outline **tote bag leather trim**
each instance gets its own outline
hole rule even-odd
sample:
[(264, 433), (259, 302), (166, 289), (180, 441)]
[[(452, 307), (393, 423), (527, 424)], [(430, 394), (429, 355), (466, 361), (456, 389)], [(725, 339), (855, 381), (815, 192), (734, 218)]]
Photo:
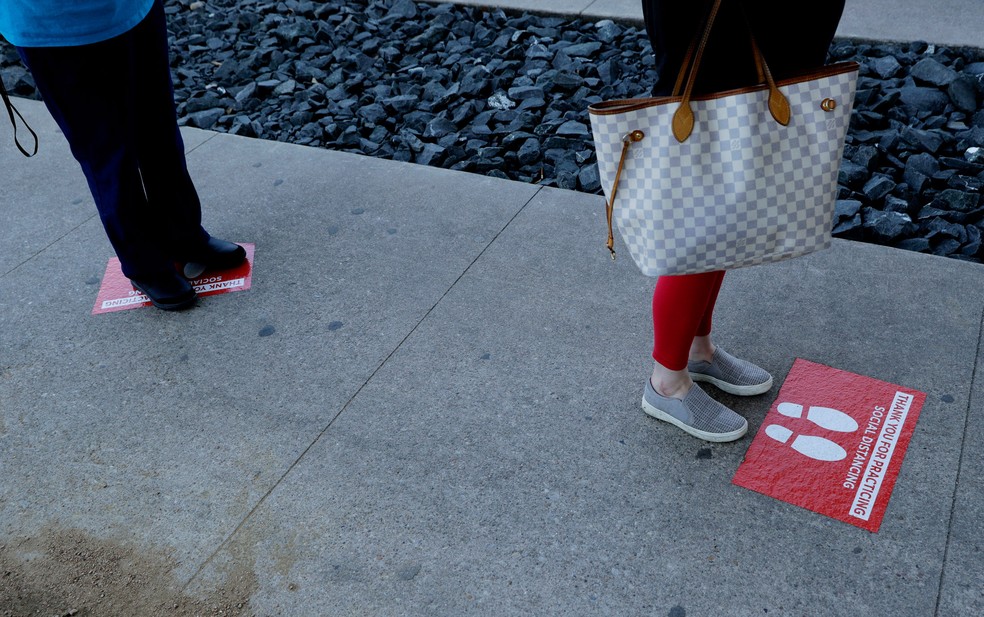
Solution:
[[(683, 96), (665, 96), (663, 97), (645, 97), (629, 99), (614, 99), (593, 104), (588, 107), (589, 114), (596, 115), (606, 115), (622, 113), (639, 110), (649, 107), (677, 103), (683, 100)], [(788, 78), (776, 81), (777, 86), (781, 87), (859, 70), (858, 63), (850, 61), (827, 65), (819, 69), (798, 73)], [(748, 93), (752, 93), (768, 89), (768, 85), (764, 83), (752, 86), (722, 91), (691, 97), (691, 101), (704, 101), (718, 99)]]

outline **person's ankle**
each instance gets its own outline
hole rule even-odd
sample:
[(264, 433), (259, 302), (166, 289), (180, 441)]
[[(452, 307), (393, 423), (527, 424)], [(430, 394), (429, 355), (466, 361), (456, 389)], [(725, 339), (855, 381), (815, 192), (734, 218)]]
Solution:
[(682, 399), (688, 394), (694, 383), (687, 374), (684, 378), (661, 378), (654, 374), (651, 378), (651, 383), (655, 391), (661, 396), (668, 398), (673, 398)]
[(688, 359), (689, 361), (706, 362), (711, 362), (716, 348), (714, 344), (709, 341), (705, 343), (698, 342), (695, 338), (695, 342), (691, 347)]

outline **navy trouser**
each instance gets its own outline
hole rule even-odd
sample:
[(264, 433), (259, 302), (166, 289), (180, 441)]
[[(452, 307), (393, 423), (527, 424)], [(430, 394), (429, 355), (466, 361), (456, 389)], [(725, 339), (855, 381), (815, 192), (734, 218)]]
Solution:
[(98, 43), (74, 47), (17, 48), (32, 74), (46, 106), (68, 140), (72, 153), (81, 165), (104, 226), (126, 276), (140, 278), (174, 270), (174, 261), (188, 261), (191, 253), (210, 238), (201, 225), (201, 209), (197, 192), (187, 171), (183, 142), (178, 128), (168, 56), (166, 23), (161, 0), (157, 0), (146, 18), (126, 34)]

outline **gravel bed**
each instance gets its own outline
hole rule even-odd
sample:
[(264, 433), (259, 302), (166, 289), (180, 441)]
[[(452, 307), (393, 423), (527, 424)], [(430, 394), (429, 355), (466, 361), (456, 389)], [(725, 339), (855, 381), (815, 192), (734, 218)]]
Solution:
[[(601, 193), (586, 108), (595, 101), (643, 96), (655, 78), (649, 42), (641, 25), (563, 18), (409, 0), (339, 0), (331, 2), (240, 0), (164, 0), (172, 38), (172, 68), (181, 123), (200, 128), (458, 170), (591, 193)], [(978, 262), (982, 259), (984, 163), (984, 50), (947, 48), (919, 42), (896, 44), (838, 39), (832, 47), (830, 61), (854, 59), (863, 65), (840, 177), (834, 236)], [(37, 99), (32, 81), (11, 47), (1, 44), (0, 59), (4, 80), (12, 94)]]

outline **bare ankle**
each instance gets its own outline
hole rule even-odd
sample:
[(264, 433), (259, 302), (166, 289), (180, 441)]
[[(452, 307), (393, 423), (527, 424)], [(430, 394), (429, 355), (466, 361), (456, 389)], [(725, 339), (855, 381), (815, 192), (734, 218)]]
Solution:
[(651, 379), (651, 383), (656, 392), (663, 397), (683, 399), (693, 386), (693, 382), (687, 370), (674, 371), (666, 368), (656, 362)]
[(689, 360), (696, 361), (711, 362), (716, 346), (711, 342), (710, 335), (695, 337), (690, 349)]

